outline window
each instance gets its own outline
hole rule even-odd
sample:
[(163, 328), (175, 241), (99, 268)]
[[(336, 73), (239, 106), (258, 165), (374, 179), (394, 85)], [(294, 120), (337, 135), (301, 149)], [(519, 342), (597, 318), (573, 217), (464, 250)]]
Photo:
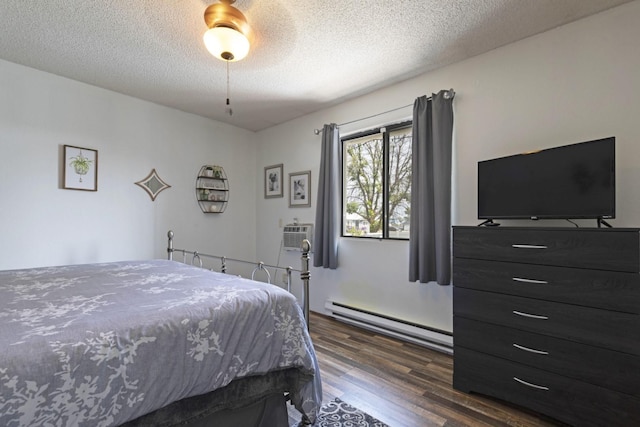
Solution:
[(343, 236), (378, 238), (409, 239), (409, 217), (410, 213), (412, 126), (411, 121), (393, 125), (360, 133), (342, 138), (343, 148)]

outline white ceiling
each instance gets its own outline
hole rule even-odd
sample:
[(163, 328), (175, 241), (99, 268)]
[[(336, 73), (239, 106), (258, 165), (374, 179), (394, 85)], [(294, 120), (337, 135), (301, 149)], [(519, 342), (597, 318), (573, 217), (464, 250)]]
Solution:
[(247, 17), (255, 33), (255, 41), (247, 58), (230, 65), (232, 117), (225, 113), (226, 83), (226, 65), (209, 54), (201, 41), (206, 28), (203, 17), (204, 9), (215, 0), (0, 0), (0, 58), (97, 86), (255, 131), (261, 130), (437, 68), (456, 62), (629, 1), (625, 0), (395, 0), (298, 0), (238, 0), (235, 4)]

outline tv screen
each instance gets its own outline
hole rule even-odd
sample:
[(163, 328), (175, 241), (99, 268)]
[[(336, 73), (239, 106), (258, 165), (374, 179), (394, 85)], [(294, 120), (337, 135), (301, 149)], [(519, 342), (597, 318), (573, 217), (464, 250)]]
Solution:
[(615, 218), (615, 137), (607, 138), (478, 162), (478, 219), (542, 219)]

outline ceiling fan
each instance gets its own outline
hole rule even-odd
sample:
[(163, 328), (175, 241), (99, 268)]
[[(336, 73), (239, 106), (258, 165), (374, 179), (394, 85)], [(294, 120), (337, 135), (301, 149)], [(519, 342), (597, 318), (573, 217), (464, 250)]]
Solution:
[(208, 29), (205, 33), (203, 38), (205, 45), (211, 54), (217, 58), (229, 62), (235, 62), (241, 60), (246, 57), (249, 52), (253, 37), (253, 33), (249, 24), (244, 14), (232, 5), (236, 0), (220, 0), (220, 2), (211, 5), (207, 7), (204, 13), (204, 19)]

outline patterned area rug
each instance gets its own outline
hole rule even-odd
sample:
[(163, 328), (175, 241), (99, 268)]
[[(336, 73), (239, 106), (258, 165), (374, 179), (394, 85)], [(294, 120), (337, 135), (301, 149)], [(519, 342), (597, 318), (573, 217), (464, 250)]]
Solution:
[[(332, 401), (322, 406), (318, 419), (314, 427), (340, 427), (344, 426), (353, 427), (389, 427), (389, 426), (364, 412), (337, 398)], [(292, 427), (299, 426), (295, 422)]]

